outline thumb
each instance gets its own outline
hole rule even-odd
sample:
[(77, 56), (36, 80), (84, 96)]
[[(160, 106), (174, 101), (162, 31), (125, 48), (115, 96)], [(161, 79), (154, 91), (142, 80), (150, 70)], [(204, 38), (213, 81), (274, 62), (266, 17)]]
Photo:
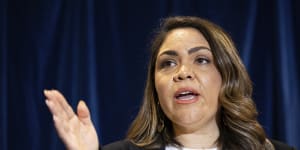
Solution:
[(77, 111), (78, 117), (81, 122), (83, 122), (84, 125), (92, 125), (92, 122), (90, 116), (90, 112), (87, 106), (83, 100), (80, 100), (77, 107)]

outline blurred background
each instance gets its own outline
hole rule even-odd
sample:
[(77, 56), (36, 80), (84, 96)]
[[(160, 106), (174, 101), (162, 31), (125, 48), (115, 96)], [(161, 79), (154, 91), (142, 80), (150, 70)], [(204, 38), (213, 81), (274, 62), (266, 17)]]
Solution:
[(129, 1), (111, 0), (0, 0), (0, 149), (31, 149), (36, 150), (40, 149), (51, 150), (64, 148), (55, 131), (51, 116), (44, 102), (43, 89), (58, 89), (65, 95), (72, 107), (76, 108), (79, 99), (84, 99), (92, 111), (92, 118), (97, 130), (101, 143), (106, 144), (125, 137), (127, 129), (134, 118), (142, 101), (149, 55), (149, 47), (151, 38), (161, 19), (168, 16), (181, 15), (188, 15), (197, 16), (208, 19), (221, 26), (231, 35), (248, 70), (254, 85), (254, 97), (259, 113), (259, 119), (270, 138), (280, 140), (300, 149), (300, 114), (299, 94), (300, 78), (299, 72), (300, 66), (299, 34), (300, 20), (300, 2), (296, 0), (171, 0), (133, 0)]

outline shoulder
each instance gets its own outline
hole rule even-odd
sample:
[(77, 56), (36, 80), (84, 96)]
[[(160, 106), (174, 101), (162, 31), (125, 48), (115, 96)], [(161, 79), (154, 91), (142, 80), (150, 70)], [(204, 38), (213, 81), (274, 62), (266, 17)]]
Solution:
[(270, 139), (271, 142), (275, 148), (275, 150), (295, 150), (295, 148), (291, 147), (290, 146), (286, 144), (276, 140)]
[(142, 149), (135, 145), (131, 142), (128, 140), (120, 140), (122, 141), (117, 141), (109, 144), (102, 147), (101, 150), (142, 150)]

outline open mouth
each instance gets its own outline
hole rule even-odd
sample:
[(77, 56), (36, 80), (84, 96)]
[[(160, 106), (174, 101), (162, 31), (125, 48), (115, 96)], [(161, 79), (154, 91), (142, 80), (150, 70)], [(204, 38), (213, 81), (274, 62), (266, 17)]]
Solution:
[(199, 93), (196, 92), (191, 90), (187, 90), (183, 91), (179, 91), (175, 93), (175, 99), (178, 101), (184, 101), (195, 100), (198, 95), (199, 97)]

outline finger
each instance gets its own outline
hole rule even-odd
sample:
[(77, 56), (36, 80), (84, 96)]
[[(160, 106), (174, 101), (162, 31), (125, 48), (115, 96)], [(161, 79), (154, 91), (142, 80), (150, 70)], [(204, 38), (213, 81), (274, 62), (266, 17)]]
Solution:
[(87, 106), (84, 101), (80, 100), (77, 107), (77, 114), (80, 121), (83, 122), (84, 125), (92, 125), (91, 117), (90, 116), (90, 112)]
[(46, 98), (45, 102), (47, 106), (52, 114), (53, 115), (57, 116), (58, 115), (60, 111), (59, 112), (58, 107), (55, 107), (53, 103), (54, 103), (54, 102), (47, 99)]
[(67, 115), (67, 114), (64, 109), (58, 101), (52, 91), (46, 90), (45, 89), (44, 93), (47, 98), (46, 103), (52, 114), (57, 116), (58, 117), (66, 119), (69, 119)]
[(62, 121), (61, 119), (54, 115), (53, 117), (54, 125), (59, 136), (62, 140), (66, 142), (67, 138), (68, 138), (68, 134), (69, 128), (66, 124), (65, 122), (67, 121)]
[(69, 119), (73, 117), (75, 114), (72, 108), (68, 103), (64, 96), (57, 90), (52, 90), (53, 94), (58, 102), (60, 103), (62, 107), (65, 111), (67, 116)]
[(65, 112), (57, 102), (46, 99), (45, 102), (47, 106), (52, 114), (53, 115), (57, 116), (58, 117), (67, 121), (68, 120), (69, 120)]

